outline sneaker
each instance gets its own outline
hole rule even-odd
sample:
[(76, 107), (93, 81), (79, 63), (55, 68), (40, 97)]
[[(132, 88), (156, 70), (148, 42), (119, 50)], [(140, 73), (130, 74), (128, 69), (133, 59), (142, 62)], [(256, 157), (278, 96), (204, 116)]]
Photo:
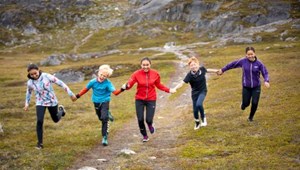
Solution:
[(248, 118), (247, 121), (249, 122), (253, 122), (253, 119)]
[(207, 126), (207, 122), (205, 117), (203, 121), (202, 120), (200, 126), (203, 127)]
[(41, 150), (39, 149), (43, 149), (43, 144), (39, 143), (36, 145), (36, 149)]
[(194, 130), (196, 130), (200, 128), (200, 122), (199, 121), (195, 121), (195, 125)]
[(65, 116), (66, 112), (63, 105), (59, 105), (58, 108), (58, 110), (62, 112), (62, 116)]
[(148, 125), (149, 130), (152, 135), (155, 131), (155, 129), (154, 125)]
[(102, 141), (103, 146), (107, 146), (108, 144), (107, 136), (103, 136)]
[(149, 141), (149, 140), (148, 136), (144, 136), (142, 141), (145, 142)]
[(110, 121), (113, 122), (114, 120), (114, 118), (110, 111), (108, 111), (108, 116)]

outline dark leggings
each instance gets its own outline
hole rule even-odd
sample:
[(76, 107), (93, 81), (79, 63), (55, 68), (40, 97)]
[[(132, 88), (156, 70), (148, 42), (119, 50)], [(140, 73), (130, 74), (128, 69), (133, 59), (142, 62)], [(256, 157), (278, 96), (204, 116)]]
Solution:
[(102, 136), (107, 136), (108, 124), (108, 118), (109, 102), (104, 102), (102, 103), (94, 103), (96, 113), (98, 117), (98, 118), (102, 123)]
[(258, 106), (260, 96), (261, 88), (260, 86), (252, 88), (247, 87), (243, 87), (242, 94), (242, 106), (240, 107), (244, 108), (248, 107), (250, 105), (250, 101), (252, 97), (251, 107), (250, 116), (249, 114), (249, 119), (252, 120), (254, 116)]
[(136, 112), (138, 120), (138, 124), (140, 129), (140, 133), (144, 136), (147, 136), (146, 128), (144, 122), (144, 110), (146, 106), (146, 122), (149, 127), (150, 124), (151, 126), (153, 122), (154, 112), (155, 114), (156, 101), (150, 101), (140, 100), (136, 100), (135, 102), (136, 108)]
[(47, 107), (52, 119), (56, 124), (61, 119), (62, 113), (63, 112), (58, 111), (58, 107), (57, 105), (55, 106), (36, 106), (36, 110), (37, 120), (36, 129), (38, 141), (38, 143), (42, 144), (43, 142), (43, 129), (44, 117), (46, 109)]
[(199, 113), (198, 115), (199, 111), (201, 115), (201, 120), (204, 121), (205, 115), (203, 104), (205, 98), (207, 93), (208, 92), (205, 91), (201, 92), (198, 96), (194, 96), (192, 97), (193, 103), (193, 111), (195, 120), (199, 120)]

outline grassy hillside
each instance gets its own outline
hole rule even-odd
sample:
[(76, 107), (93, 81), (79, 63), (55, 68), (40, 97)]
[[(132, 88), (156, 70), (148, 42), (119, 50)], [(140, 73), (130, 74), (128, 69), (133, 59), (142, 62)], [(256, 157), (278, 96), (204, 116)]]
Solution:
[[(213, 74), (208, 81), (208, 93), (205, 104), (208, 121), (208, 126), (197, 131), (193, 130), (192, 109), (186, 111), (186, 124), (182, 128), (184, 132), (178, 142), (178, 149), (175, 155), (179, 157), (179, 161), (173, 163), (180, 169), (299, 169), (300, 149), (299, 145), (300, 137), (299, 129), (300, 97), (299, 85), (300, 75), (298, 71), (300, 50), (299, 31), (288, 25), (282, 25), (276, 32), (258, 33), (262, 37), (263, 43), (249, 45), (256, 48), (258, 57), (267, 67), (269, 71), (271, 88), (267, 89), (263, 87), (258, 110), (253, 123), (247, 123), (249, 108), (244, 111), (239, 110), (241, 99), (241, 69), (232, 70), (219, 77)], [(2, 96), (0, 100), (0, 122), (5, 132), (0, 134), (0, 169), (63, 169), (67, 167), (79, 156), (90, 150), (101, 142), (100, 125), (92, 105), (90, 92), (74, 103), (70, 100), (65, 92), (59, 86), (54, 86), (59, 102), (64, 105), (68, 114), (57, 124), (53, 123), (47, 111), (44, 123), (44, 147), (42, 151), (34, 149), (37, 140), (35, 131), (36, 117), (33, 96), (29, 112), (23, 112), (27, 77), (26, 65), (31, 62), (37, 63), (51, 54), (56, 53), (67, 53), (86, 36), (90, 34), (89, 30), (82, 29), (74, 32), (54, 31), (52, 39), (46, 36), (41, 38), (44, 44), (26, 46), (17, 48), (5, 49), (0, 52), (0, 87)], [(169, 27), (182, 26), (186, 23), (165, 23), (147, 22), (143, 24), (95, 32), (91, 38), (77, 50), (78, 53), (95, 52), (114, 49), (119, 49), (123, 52), (119, 55), (112, 55), (100, 58), (74, 62), (68, 61), (61, 66), (41, 67), (44, 72), (52, 73), (67, 68), (76, 68), (84, 66), (105, 64), (116, 65), (121, 64), (138, 66), (140, 58), (147, 56), (153, 56), (157, 52), (141, 52), (136, 49), (150, 47), (163, 47), (166, 42), (175, 42), (180, 45), (209, 40), (205, 36), (200, 40), (194, 32), (168, 31)], [(211, 49), (212, 43), (206, 46), (194, 49), (199, 54), (201, 60), (207, 68), (220, 68), (230, 61), (244, 56), (244, 49), (250, 44), (234, 45)], [(113, 95), (110, 108), (117, 121), (112, 126), (110, 135), (114, 135), (116, 131), (134, 117), (134, 89), (117, 97)], [(175, 71), (172, 62), (178, 60), (173, 54), (169, 53), (158, 57), (153, 60), (153, 67), (159, 70), (164, 82), (168, 82), (170, 75)], [(118, 89), (129, 77), (130, 73), (126, 72), (110, 79)], [(75, 94), (87, 84), (88, 80), (80, 83), (68, 84)], [(279, 36), (284, 30), (288, 30), (286, 37), (299, 37), (293, 42), (280, 41)], [(145, 28), (153, 28), (153, 37), (144, 35)], [(171, 99), (176, 100), (176, 96), (180, 95), (182, 90)]]
[[(286, 43), (278, 42), (270, 44), (252, 44), (256, 49), (259, 59), (267, 66), (270, 76), (270, 80), (271, 88), (262, 87), (262, 91), (259, 106), (253, 123), (246, 122), (251, 108), (248, 108), (244, 111), (239, 109), (241, 98), (241, 70), (239, 69), (229, 71), (220, 77), (212, 76), (208, 82), (208, 94), (205, 103), (208, 122), (208, 126), (197, 131), (193, 130), (192, 110), (187, 111), (187, 117), (185, 129), (185, 133), (181, 136), (181, 140), (178, 145), (179, 154), (182, 160), (176, 163), (181, 169), (299, 169), (299, 158), (300, 148), (299, 146), (300, 110), (298, 103), (300, 102), (300, 92), (298, 88), (299, 84), (300, 76), (297, 71), (300, 63), (299, 56), (299, 43), (290, 43), (293, 47), (285, 49)], [(223, 49), (201, 49), (202, 57), (208, 68), (214, 68), (223, 66), (232, 60), (237, 59), (243, 56), (245, 45), (240, 45), (236, 46), (229, 46)], [(216, 52), (212, 55), (207, 55), (210, 50)], [(263, 50), (267, 47), (272, 47), (268, 50)]]
[[(252, 44), (256, 48), (259, 59), (263, 61), (269, 70), (271, 82), (271, 88), (267, 89), (263, 87), (259, 107), (253, 123), (247, 123), (249, 108), (244, 111), (239, 110), (241, 95), (241, 70), (231, 70), (220, 77), (213, 75), (208, 82), (209, 91), (205, 103), (209, 126), (194, 132), (193, 128), (192, 110), (186, 110), (186, 124), (184, 128), (184, 133), (178, 143), (178, 150), (179, 162), (173, 162), (182, 169), (253, 169), (295, 169), (299, 168), (299, 108), (298, 104), (300, 99), (298, 87), (300, 78), (297, 69), (299, 64), (299, 42), (289, 43), (289, 48), (284, 47), (288, 44), (281, 42)], [(55, 85), (56, 93), (59, 99), (60, 103), (64, 104), (68, 112), (61, 122), (54, 124), (47, 111), (45, 118), (44, 129), (44, 151), (34, 149), (36, 142), (34, 97), (29, 111), (25, 112), (21, 109), (24, 105), (26, 73), (26, 65), (29, 61), (38, 62), (44, 55), (37, 53), (2, 53), (0, 57), (1, 71), (0, 79), (1, 83), (1, 93), (5, 95), (0, 99), (0, 120), (5, 132), (0, 134), (0, 156), (2, 169), (26, 169), (30, 168), (37, 169), (62, 169), (70, 164), (77, 157), (100, 143), (100, 123), (97, 119), (90, 100), (91, 92), (79, 99), (76, 103), (72, 103), (65, 92)], [(207, 68), (219, 68), (231, 61), (243, 56), (246, 45), (236, 45), (223, 48), (213, 48), (207, 47), (195, 50), (200, 54), (202, 60)], [(119, 97), (112, 96), (111, 109), (117, 121), (112, 125), (111, 136), (121, 126), (134, 116), (134, 89)], [(64, 65), (52, 67), (41, 67), (46, 72), (52, 73), (63, 68), (92, 64), (116, 64), (137, 63), (142, 56), (151, 56), (153, 53), (143, 53), (116, 55), (80, 62), (69, 62)], [(169, 54), (161, 57), (165, 60), (154, 60), (153, 66), (162, 72), (163, 82), (167, 82), (169, 76), (174, 70), (170, 63), (175, 58)], [(129, 77), (129, 73), (111, 79), (116, 87), (120, 87)], [(69, 84), (70, 88), (76, 93), (89, 81), (75, 84)], [(123, 101), (132, 101), (127, 104)], [(263, 50), (267, 47), (271, 47), (267, 50)]]

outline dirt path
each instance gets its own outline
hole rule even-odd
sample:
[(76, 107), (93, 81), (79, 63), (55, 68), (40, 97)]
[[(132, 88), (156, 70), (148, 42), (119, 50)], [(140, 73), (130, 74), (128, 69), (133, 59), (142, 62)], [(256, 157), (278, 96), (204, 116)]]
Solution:
[[(190, 92), (188, 87), (187, 91), (174, 101), (169, 101), (170, 94), (162, 92), (158, 92), (158, 96), (156, 112), (154, 119), (156, 130), (157, 131), (153, 134), (148, 133), (150, 140), (144, 144), (142, 141), (142, 137), (139, 130), (136, 118), (124, 125), (124, 128), (118, 130), (114, 136), (109, 138), (109, 146), (105, 147), (101, 145), (97, 146), (87, 154), (78, 159), (70, 169), (82, 169), (86, 170), (99, 169), (121, 169), (134, 167), (137, 168), (146, 167), (150, 169), (174, 169), (173, 164), (172, 163), (178, 159), (175, 155), (178, 136), (181, 134), (180, 127), (183, 122), (182, 118), (186, 116), (186, 109), (190, 107), (190, 102), (189, 98)], [(178, 62), (176, 65), (176, 73), (171, 78), (171, 82), (178, 82), (183, 79), (183, 77), (186, 73), (186, 68), (184, 68), (182, 62)], [(124, 148), (135, 152), (135, 154), (127, 155), (121, 152)], [(169, 83), (168, 86), (174, 87), (174, 84)]]

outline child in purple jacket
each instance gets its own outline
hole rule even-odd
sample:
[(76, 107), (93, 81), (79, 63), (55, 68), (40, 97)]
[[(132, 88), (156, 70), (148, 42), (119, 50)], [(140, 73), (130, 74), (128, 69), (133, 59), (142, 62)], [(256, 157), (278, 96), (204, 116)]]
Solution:
[(218, 75), (222, 75), (225, 71), (236, 68), (240, 68), (241, 67), (243, 71), (242, 80), (243, 89), (242, 90), (242, 103), (240, 107), (243, 110), (250, 105), (250, 101), (252, 97), (250, 116), (249, 114), (249, 116), (248, 121), (252, 122), (254, 116), (257, 109), (260, 96), (261, 88), (260, 77), (260, 73), (261, 73), (264, 79), (264, 85), (268, 88), (270, 87), (269, 80), (268, 72), (266, 68), (262, 62), (258, 60), (255, 54), (255, 49), (252, 47), (247, 47), (246, 50), (246, 55), (245, 57), (238, 60), (232, 62), (228, 64), (224, 67), (218, 71)]

